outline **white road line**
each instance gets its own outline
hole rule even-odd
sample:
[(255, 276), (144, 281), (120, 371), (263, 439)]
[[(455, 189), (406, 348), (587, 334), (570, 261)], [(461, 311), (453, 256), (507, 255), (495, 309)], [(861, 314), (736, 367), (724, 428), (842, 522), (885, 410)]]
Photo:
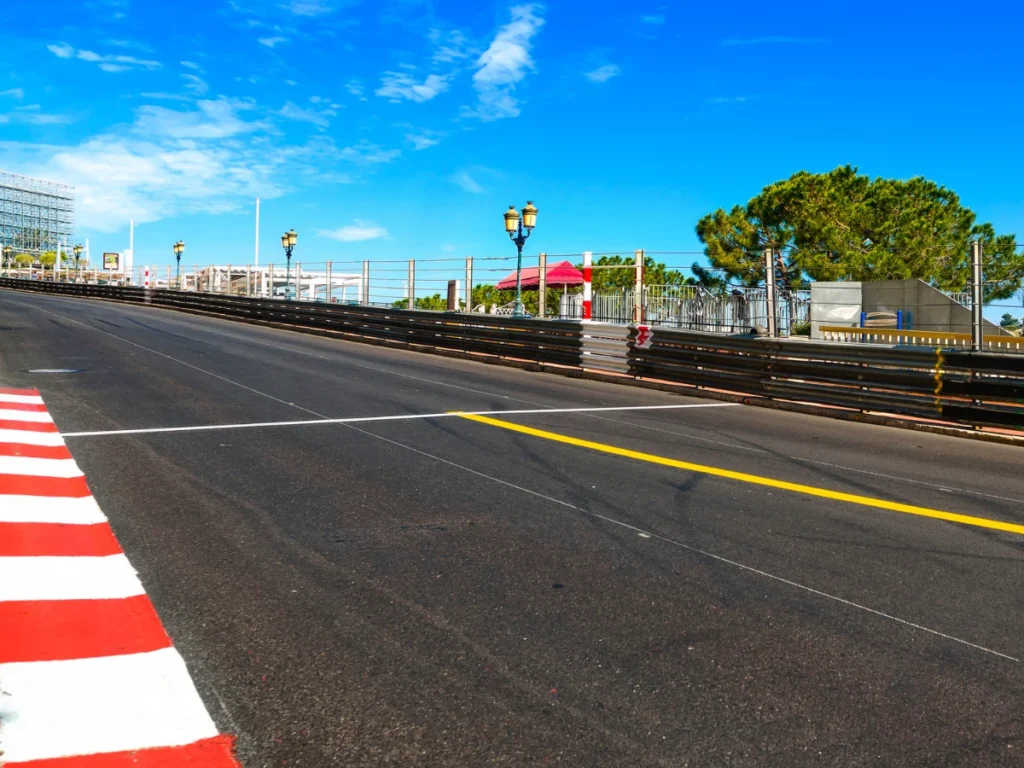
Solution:
[(181, 657), (172, 647), (149, 653), (62, 661), (0, 664), (3, 693), (0, 697), (0, 720), (3, 724), (3, 759), (12, 763), (62, 757), (184, 745), (217, 735), (217, 729), (198, 695)]
[(29, 445), (44, 446), (63, 446), (64, 442), (61, 434), (57, 432), (35, 432), (22, 430), (0, 429), (0, 443), (5, 443)]
[(700, 403), (692, 404), (606, 407), (556, 408), (462, 412), (444, 412), (420, 414), (405, 414), (367, 417), (325, 418), (310, 420), (303, 420), (176, 427), (167, 427), (64, 433), (64, 438), (108, 436), (221, 430), (272, 427), (338, 424), (446, 418), (450, 418), (461, 413), (472, 415), (515, 415), (538, 414), (578, 413), (619, 411), (675, 410), (679, 409), (729, 407), (739, 405), (735, 403)]
[(65, 478), (78, 477), (84, 475), (73, 459), (52, 459), (11, 456), (0, 456), (0, 474), (29, 475), (33, 476)]
[(81, 498), (14, 495), (2, 495), (0, 499), (0, 523), (52, 523), (86, 525), (106, 522), (107, 519), (92, 496)]
[(144, 590), (135, 572), (124, 554), (100, 557), (0, 557), (0, 602), (17, 601), (108, 599), (124, 598), (144, 594)]
[(42, 405), (43, 401), (42, 397), (37, 395), (24, 395), (6, 394), (0, 393), (0, 404), (5, 403), (32, 404)]
[(49, 413), (44, 411), (28, 411), (9, 409), (4, 409), (0, 404), (0, 420), (10, 420), (26, 422), (47, 423), (52, 423), (53, 419)]

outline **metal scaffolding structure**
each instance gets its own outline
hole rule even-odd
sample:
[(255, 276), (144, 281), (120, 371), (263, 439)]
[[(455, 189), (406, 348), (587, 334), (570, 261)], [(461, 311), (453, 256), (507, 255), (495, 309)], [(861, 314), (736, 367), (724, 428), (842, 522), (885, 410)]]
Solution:
[(9, 246), (17, 253), (35, 255), (56, 250), (59, 242), (70, 243), (74, 230), (74, 187), (65, 184), (23, 176), (0, 169), (0, 246)]

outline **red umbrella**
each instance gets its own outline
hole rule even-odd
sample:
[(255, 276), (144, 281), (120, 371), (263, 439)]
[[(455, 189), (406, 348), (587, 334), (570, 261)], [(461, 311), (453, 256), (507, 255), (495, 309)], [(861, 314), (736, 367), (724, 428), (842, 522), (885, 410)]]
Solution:
[[(573, 285), (582, 285), (584, 281), (582, 273), (568, 261), (564, 261), (548, 265), (546, 271), (547, 287), (563, 287)], [(539, 289), (539, 266), (522, 269), (521, 276), (521, 289)], [(516, 284), (516, 273), (513, 272), (496, 284), (496, 289), (501, 290), (515, 289)]]

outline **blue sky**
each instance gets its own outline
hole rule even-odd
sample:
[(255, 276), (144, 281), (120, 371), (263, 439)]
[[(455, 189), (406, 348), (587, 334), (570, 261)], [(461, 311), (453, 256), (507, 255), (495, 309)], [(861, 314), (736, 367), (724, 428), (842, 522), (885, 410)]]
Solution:
[(138, 0), (6, 3), (0, 37), (0, 168), (76, 184), (79, 239), (90, 238), (93, 252), (126, 248), (128, 218), (136, 220), (136, 263), (170, 264), (172, 242), (187, 241), (186, 263), (245, 263), (252, 259), (254, 197), (262, 197), (262, 261), (280, 260), (279, 232), (293, 226), (301, 234), (296, 259), (312, 261), (515, 254), (501, 230), (501, 214), (508, 205), (535, 199), (541, 215), (528, 251), (699, 251), (693, 225), (704, 212), (747, 200), (764, 185), (801, 169), (823, 171), (850, 162), (871, 175), (925, 175), (956, 190), (981, 218), (1024, 237), (1024, 154), (1021, 150), (1024, 68), (1015, 46), (1000, 42), (1000, 31), (1019, 28), (1023, 13), (1011, 2), (974, 2), (966, 14), (931, 3), (868, 2), (714, 3), (490, 2), (422, 2), (418, 0), (185, 0), (160, 4)]

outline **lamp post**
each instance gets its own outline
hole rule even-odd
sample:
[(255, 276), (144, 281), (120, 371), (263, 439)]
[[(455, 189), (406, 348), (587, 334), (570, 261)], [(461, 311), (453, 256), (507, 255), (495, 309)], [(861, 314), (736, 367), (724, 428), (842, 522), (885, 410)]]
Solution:
[(281, 244), (285, 251), (287, 264), (286, 271), (285, 299), (289, 298), (290, 278), (291, 278), (290, 263), (292, 256), (293, 250), (297, 242), (297, 234), (293, 228), (281, 236)]
[(76, 271), (76, 283), (80, 281), (80, 272), (79, 267), (81, 255), (84, 249), (82, 245), (76, 244), (72, 249), (74, 254)]
[(536, 224), (537, 209), (530, 200), (522, 211), (522, 218), (514, 206), (510, 206), (508, 211), (504, 214), (505, 228), (510, 238), (517, 248), (516, 292), (513, 310), (513, 317), (523, 317), (525, 313), (521, 297), (522, 249)]
[(182, 253), (185, 249), (185, 245), (183, 241), (180, 240), (173, 244), (173, 251), (175, 255), (177, 264), (176, 283), (177, 288), (180, 292), (181, 288), (180, 275), (181, 274), (180, 265)]
[(3, 263), (3, 267), (5, 276), (9, 276), (10, 264), (13, 252), (13, 249), (9, 246), (5, 245), (2, 249)]

